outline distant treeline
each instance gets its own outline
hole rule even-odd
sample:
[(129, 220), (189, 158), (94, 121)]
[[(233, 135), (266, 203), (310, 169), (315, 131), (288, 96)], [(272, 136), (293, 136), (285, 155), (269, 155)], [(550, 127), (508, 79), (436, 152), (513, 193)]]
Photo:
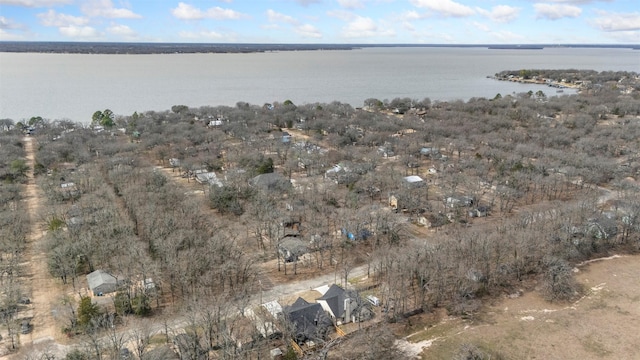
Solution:
[(600, 72), (592, 70), (564, 69), (521, 69), (519, 70), (506, 70), (495, 74), (495, 78), (500, 79), (510, 78), (510, 76), (528, 79), (535, 77), (543, 79), (550, 79), (556, 81), (566, 80), (568, 82), (572, 83), (577, 81), (582, 82), (589, 82), (602, 85), (608, 82), (621, 82), (629, 79), (634, 79), (638, 77), (638, 73), (634, 72), (620, 71), (604, 71)]
[(280, 44), (216, 43), (128, 43), (106, 42), (0, 42), (0, 52), (66, 53), (89, 54), (159, 54), (182, 53), (249, 53), (275, 51), (350, 50), (368, 47), (485, 47), (491, 49), (541, 49), (549, 47), (595, 48), (638, 48), (638, 45), (603, 45), (581, 44), (546, 45), (540, 44), (532, 45), (528, 44), (514, 45), (474, 44)]
[(328, 44), (224, 44), (182, 43), (120, 43), (98, 42), (0, 42), (0, 52), (22, 52), (55, 53), (98, 54), (160, 54), (183, 53), (249, 53), (275, 51), (327, 50), (352, 50), (354, 45)]

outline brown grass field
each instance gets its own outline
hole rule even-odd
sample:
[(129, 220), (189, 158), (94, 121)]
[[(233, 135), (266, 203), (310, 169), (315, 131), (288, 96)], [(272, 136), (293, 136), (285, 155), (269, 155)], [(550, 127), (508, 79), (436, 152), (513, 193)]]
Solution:
[(576, 278), (584, 287), (584, 295), (571, 303), (550, 303), (543, 299), (537, 291), (529, 291), (516, 298), (502, 298), (489, 305), (474, 319), (449, 318), (443, 313), (441, 319), (434, 319), (433, 313), (412, 319), (411, 324), (396, 328), (396, 334), (403, 336), (399, 343), (407, 352), (408, 357), (427, 359), (451, 359), (458, 351), (462, 344), (472, 344), (495, 359), (640, 359), (640, 254), (601, 259), (581, 265), (574, 270)]

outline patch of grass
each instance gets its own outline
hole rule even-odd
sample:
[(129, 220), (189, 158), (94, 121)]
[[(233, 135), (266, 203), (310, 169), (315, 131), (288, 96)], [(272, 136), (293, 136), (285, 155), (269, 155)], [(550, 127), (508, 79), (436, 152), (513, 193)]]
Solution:
[(623, 310), (620, 306), (616, 305), (615, 308), (617, 312), (617, 313), (627, 316), (632, 314), (629, 311), (625, 310)]
[(607, 349), (605, 345), (598, 339), (592, 335), (590, 335), (581, 340), (581, 343), (585, 350), (589, 352), (593, 353), (599, 357), (602, 357), (611, 354), (611, 351)]
[(505, 341), (512, 344), (513, 343), (517, 340), (521, 341), (525, 341), (528, 339), (525, 335), (525, 330), (521, 327), (523, 326), (519, 326), (519, 329), (513, 328), (507, 333), (505, 337)]
[(608, 306), (607, 302), (603, 298), (599, 297), (598, 298), (593, 300), (593, 301), (588, 307), (589, 310), (596, 310), (600, 309), (603, 310), (607, 308)]
[(429, 327), (408, 337), (407, 340), (412, 343), (415, 343), (436, 338), (441, 338), (449, 336), (454, 335), (456, 329), (460, 328), (460, 323), (459, 319), (454, 321), (448, 322)]
[(159, 345), (166, 344), (166, 336), (163, 334), (154, 334), (150, 339), (150, 344), (153, 345)]

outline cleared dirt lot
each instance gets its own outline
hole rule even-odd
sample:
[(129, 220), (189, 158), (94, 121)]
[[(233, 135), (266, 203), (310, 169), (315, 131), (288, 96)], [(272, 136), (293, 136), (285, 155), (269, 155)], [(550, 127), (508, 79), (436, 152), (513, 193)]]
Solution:
[(400, 330), (408, 334), (400, 344), (407, 348), (407, 353), (426, 359), (451, 359), (463, 343), (470, 343), (489, 353), (498, 354), (507, 359), (640, 359), (640, 262), (640, 255), (609, 258), (591, 262), (577, 268), (576, 277), (585, 287), (585, 295), (575, 302), (563, 304), (553, 304), (543, 300), (535, 290), (516, 298), (503, 298), (488, 306), (477, 319), (445, 318), (441, 321), (434, 321), (433, 315), (426, 315), (415, 319), (414, 324), (420, 320), (420, 324)]

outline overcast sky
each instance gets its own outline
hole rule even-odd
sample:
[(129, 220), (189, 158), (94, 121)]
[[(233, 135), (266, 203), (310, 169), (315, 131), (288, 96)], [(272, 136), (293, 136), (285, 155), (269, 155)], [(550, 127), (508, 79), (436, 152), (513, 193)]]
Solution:
[(591, 44), (640, 43), (640, 0), (634, 0), (412, 0), (107, 0), (0, 0), (0, 40), (53, 41), (176, 42), (233, 43), (366, 43), (500, 44), (581, 43)]

